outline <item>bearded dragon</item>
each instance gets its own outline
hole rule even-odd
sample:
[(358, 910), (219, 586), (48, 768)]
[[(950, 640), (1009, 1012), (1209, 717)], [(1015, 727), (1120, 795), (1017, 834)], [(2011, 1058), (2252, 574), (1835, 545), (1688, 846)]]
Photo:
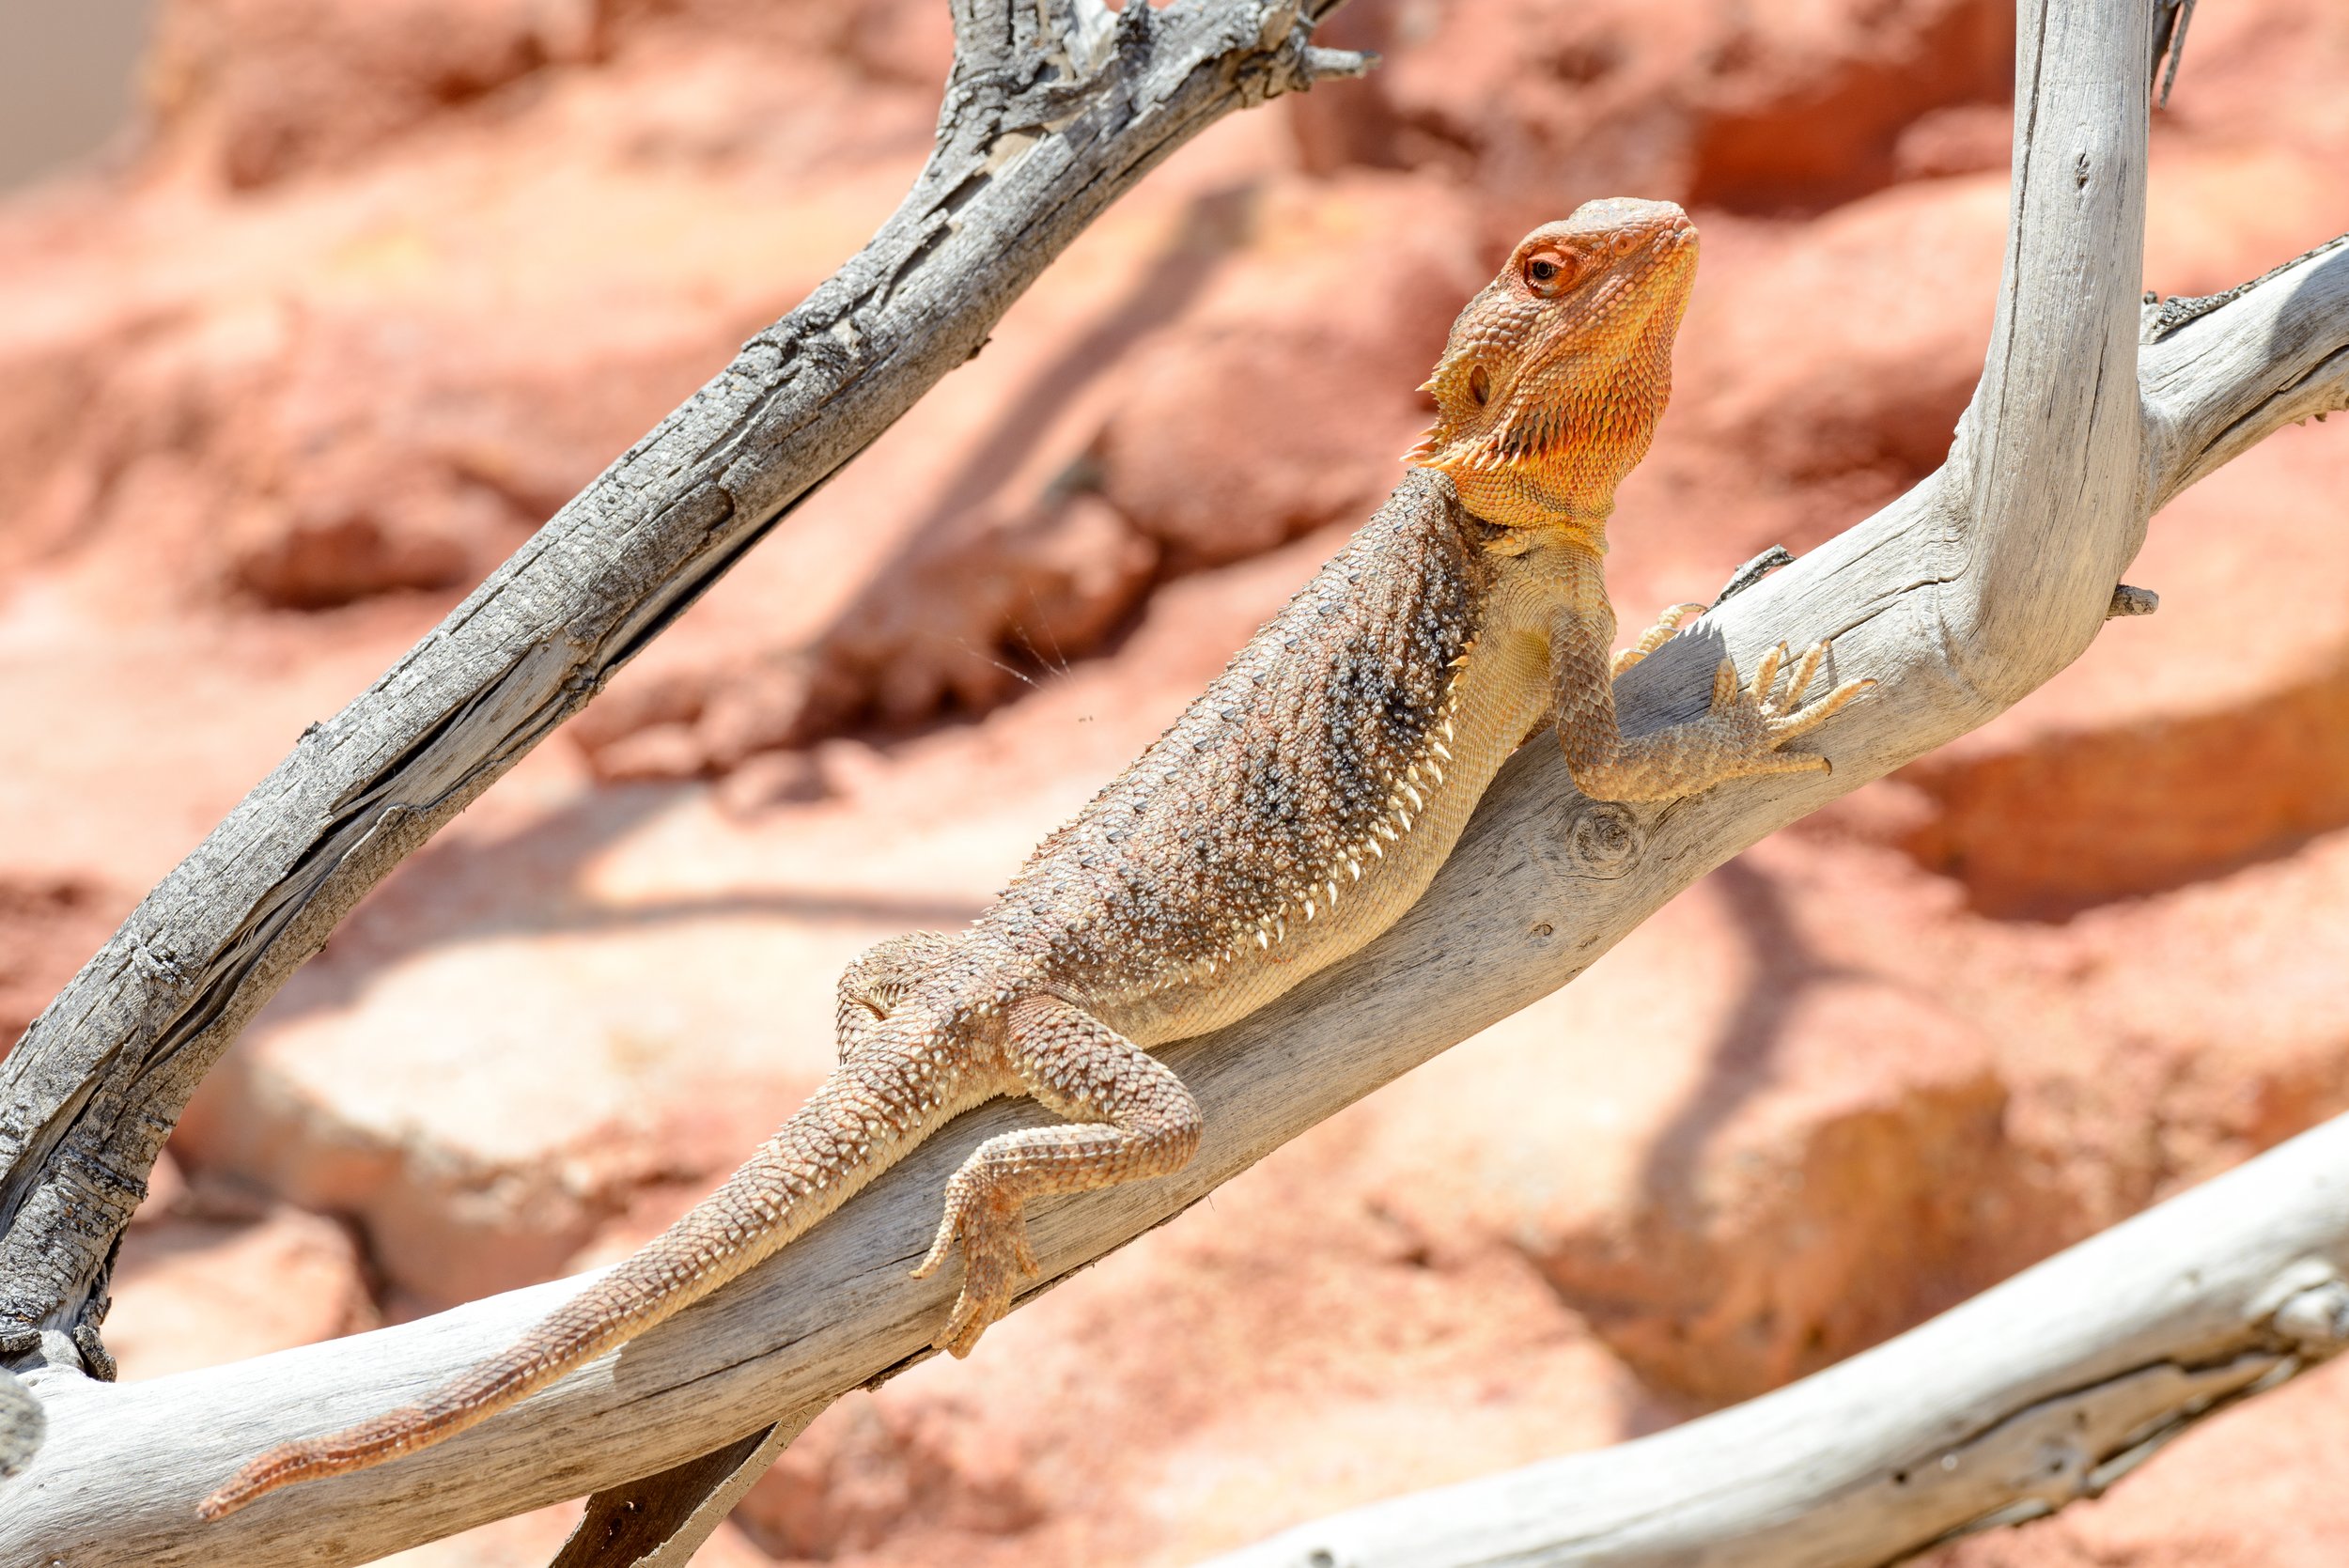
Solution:
[(407, 1408), (260, 1453), (200, 1507), (215, 1519), (284, 1484), (373, 1465), (462, 1431), (707, 1295), (798, 1237), (952, 1117), (998, 1095), (1032, 1094), (1066, 1124), (1003, 1134), (982, 1143), (947, 1184), (943, 1218), (918, 1277), (961, 1255), (961, 1293), (934, 1343), (963, 1357), (1036, 1268), (1023, 1218), (1033, 1200), (1157, 1176), (1183, 1167), (1202, 1138), (1200, 1107), (1151, 1048), (1232, 1023), (1374, 939), (1422, 894), (1506, 756), (1550, 723), (1577, 786), (1597, 800), (1663, 801), (1750, 775), (1828, 769), (1825, 757), (1781, 752), (1871, 684), (1851, 681), (1797, 708), (1828, 647), (1811, 647), (1776, 696), (1784, 644), (1762, 658), (1750, 689), (1725, 660), (1701, 718), (1633, 737), (1618, 726), (1611, 681), (1674, 634), (1698, 605), (1676, 605), (1622, 653), (1603, 576), (1604, 536), (1620, 479), (1644, 456), (1669, 395), (1671, 349), (1695, 276), (1698, 237), (1676, 205), (1620, 199), (1593, 202), (1528, 236), (1459, 317), (1429, 382), (1438, 414), (1392, 496), (1142, 757), (1035, 850), (995, 905), (959, 936), (919, 933), (884, 943), (852, 964), (838, 985), (838, 1064), (820, 1089), (714, 1195), (513, 1344)]

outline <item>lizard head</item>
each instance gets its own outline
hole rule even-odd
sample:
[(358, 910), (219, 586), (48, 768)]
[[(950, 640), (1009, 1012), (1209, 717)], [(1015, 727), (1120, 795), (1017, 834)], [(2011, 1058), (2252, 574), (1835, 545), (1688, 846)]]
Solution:
[(1424, 387), (1438, 402), (1437, 421), (1405, 460), (1448, 474), (1470, 512), (1512, 528), (1567, 528), (1597, 536), (1612, 509), (1615, 486), (1645, 454), (1670, 393), (1670, 350), (1693, 282), (1698, 247), (1695, 228), (1678, 205), (1618, 197), (1586, 203), (1565, 220), (1543, 225), (1520, 241), (1494, 281), (1471, 300), (1454, 324), (1443, 357)]

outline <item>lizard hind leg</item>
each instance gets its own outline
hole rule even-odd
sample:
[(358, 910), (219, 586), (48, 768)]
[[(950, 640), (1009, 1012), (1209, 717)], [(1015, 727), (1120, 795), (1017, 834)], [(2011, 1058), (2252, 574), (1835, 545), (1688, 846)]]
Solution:
[(1005, 1048), (1008, 1067), (1038, 1102), (1077, 1125), (1027, 1129), (989, 1138), (972, 1154), (948, 1185), (943, 1220), (916, 1277), (931, 1275), (959, 1247), (965, 1269), (960, 1296), (935, 1344), (958, 1357), (967, 1356), (988, 1326), (1006, 1312), (1021, 1281), (1039, 1272), (1026, 1234), (1025, 1207), (1034, 1198), (1102, 1188), (1171, 1172), (1189, 1163), (1200, 1141), (1202, 1118), (1196, 1101), (1170, 1068), (1081, 1010), (1053, 997), (1016, 1002), (1010, 1012)]
[(851, 962), (842, 973), (836, 986), (835, 1042), (842, 1061), (876, 1036), (876, 1026), (889, 1018), (917, 983), (933, 972), (955, 952), (956, 939), (940, 932), (918, 931), (882, 940)]

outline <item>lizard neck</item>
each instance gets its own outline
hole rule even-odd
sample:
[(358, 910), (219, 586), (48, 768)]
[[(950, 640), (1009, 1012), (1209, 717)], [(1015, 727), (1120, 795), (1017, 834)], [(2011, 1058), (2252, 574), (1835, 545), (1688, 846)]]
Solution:
[(1646, 454), (1670, 394), (1669, 323), (1642, 334), (1639, 351), (1601, 371), (1586, 366), (1561, 367), (1554, 376), (1522, 375), (1520, 380), (1551, 381), (1541, 399), (1527, 399), (1447, 442), (1429, 442), (1414, 457), (1449, 476), (1468, 512), (1487, 522), (1537, 535), (1570, 535), (1603, 551), (1607, 524), (1615, 507), (1617, 486)]
[(1607, 526), (1615, 505), (1611, 486), (1596, 495), (1560, 494), (1540, 483), (1540, 476), (1517, 471), (1499, 471), (1464, 476), (1452, 474), (1464, 509), (1480, 521), (1503, 531), (1501, 537), (1486, 543), (1488, 552), (1513, 556), (1545, 544), (1572, 544), (1602, 556), (1608, 551)]

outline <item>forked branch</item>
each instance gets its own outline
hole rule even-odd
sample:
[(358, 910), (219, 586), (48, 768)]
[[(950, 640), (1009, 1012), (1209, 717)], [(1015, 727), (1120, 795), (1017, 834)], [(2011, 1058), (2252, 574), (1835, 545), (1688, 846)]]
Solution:
[[(32, 1026), (0, 1069), (0, 1355), (79, 1356), (107, 1374), (96, 1336), (113, 1250), (188, 1095), (241, 1028), (372, 885), (568, 718), (803, 498), (978, 347), (1010, 303), (1096, 215), (1174, 148), (1224, 114), (1365, 66), (1364, 56), (1312, 47), (1311, 28), (1338, 0), (1196, 0), (1166, 12), (1140, 4), (1112, 13), (1097, 0), (955, 0), (957, 50), (932, 156), (905, 201), (863, 250), (613, 465), (355, 703), (303, 736), (293, 753), (158, 887)], [(40, 1351), (42, 1330), (67, 1337)]]
[[(2140, 349), (2139, 307), (2151, 0), (2023, 0), (2013, 233), (1985, 375), (1945, 466), (1881, 513), (1728, 602), (1624, 682), (1626, 724), (1646, 729), (1695, 709), (1723, 652), (1748, 666), (1770, 644), (1834, 639), (1840, 675), (1882, 683), (1828, 732), (1837, 772), (1737, 784), (1652, 811), (1582, 800), (1548, 747), (1513, 760), (1428, 895), (1386, 937), (1244, 1023), (1165, 1051), (1205, 1109), (1206, 1141), (1184, 1172), (1045, 1208), (1031, 1230), (1049, 1280), (1063, 1276), (1163, 1221), (1303, 1128), (1571, 978), (1690, 881), (1781, 825), (1982, 722), (2061, 670), (2093, 639), (2157, 503), (2293, 416), (2349, 403), (2349, 251), (2308, 258)], [(368, 1416), (501, 1345), (580, 1282), (520, 1291), (410, 1326), (131, 1388), (104, 1388), (54, 1369), (35, 1374), (51, 1436), (0, 1518), (0, 1560), (71, 1546), (76, 1565), (348, 1562), (687, 1461), (891, 1373), (925, 1350), (953, 1287), (907, 1278), (928, 1241), (944, 1179), (976, 1141), (1033, 1114), (1006, 1105), (958, 1122), (786, 1253), (685, 1314), (509, 1412), (438, 1448), (198, 1527), (194, 1502), (243, 1457), (285, 1435)], [(858, 273), (879, 338), (849, 310), (818, 334), (774, 337), (696, 400), (561, 518), (524, 567), (541, 595), (635, 582), (626, 613), (552, 620), (504, 574), (439, 634), (507, 673), (460, 703), (439, 642), (425, 645), (368, 700), (428, 691), (441, 717), (397, 745), (362, 722), (301, 753), (246, 811), (266, 815), (278, 795), (334, 830), (335, 867), (395, 852), (504, 762), (449, 773), (451, 735), (507, 736), (477, 755), (511, 760), (572, 672), (641, 641), (786, 503), (775, 472), (825, 472), (879, 427), (872, 376), (929, 342), (902, 333), (929, 320), (960, 349), (974, 321), (926, 290), (991, 275), (972, 214), (987, 201), (1037, 201), (1074, 223), (1107, 196), (1069, 194), (1071, 127), (1085, 126), (1093, 176), (1118, 179), (1117, 132), (1184, 103), (1190, 120), (1312, 67), (1295, 25), (1277, 46), (1233, 34), (1214, 65), (1149, 67), (1071, 120), (1060, 79), (1006, 87), (1045, 134), (964, 206), (929, 178), (891, 225), (904, 244)], [(126, 1012), (124, 1031), (50, 1087), (57, 1149), (101, 1094), (123, 1097), (175, 1059)], [(638, 520), (649, 555), (589, 554), (607, 577), (566, 571), (561, 550), (610, 545), (597, 520), (641, 491), (671, 498)], [(134, 939), (111, 962), (182, 1005), (226, 971), (165, 964)], [(1170, 48), (1180, 3), (1149, 26), (1120, 21), (1103, 58)], [(326, 785), (303, 770), (367, 760), (399, 789)], [(996, 236), (1011, 276), (1031, 277), (1043, 241)], [(1200, 8), (1181, 38), (1208, 39), (1211, 18), (1274, 17), (1275, 7)], [(1010, 40), (1034, 21), (1025, 9), (988, 11)], [(840, 354), (861, 355), (864, 382), (836, 380)], [(958, 69), (954, 95), (996, 90)], [(740, 432), (777, 407), (792, 418)], [(890, 315), (919, 296), (929, 316)], [(1063, 48), (1097, 47), (1063, 28)]]

